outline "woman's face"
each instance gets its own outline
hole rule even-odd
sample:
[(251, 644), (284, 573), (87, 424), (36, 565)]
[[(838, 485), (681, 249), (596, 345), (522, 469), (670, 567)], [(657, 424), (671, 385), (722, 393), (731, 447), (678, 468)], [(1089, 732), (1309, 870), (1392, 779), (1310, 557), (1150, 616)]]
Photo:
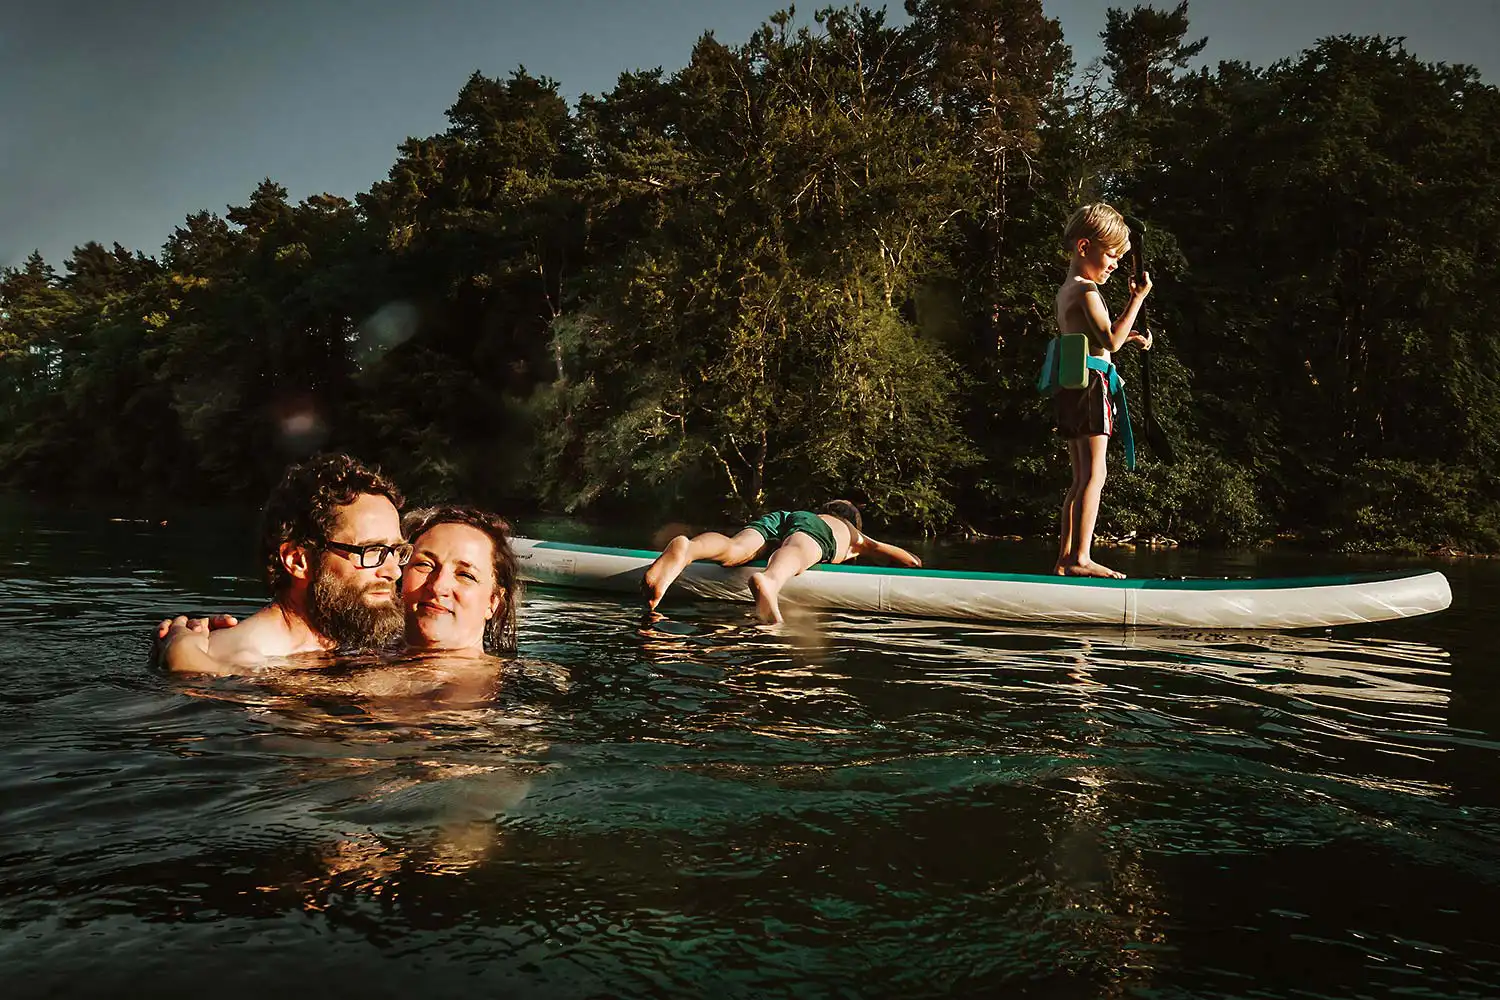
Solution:
[(466, 524), (439, 523), (413, 539), (414, 552), (402, 575), (402, 595), (405, 617), (405, 634), (408, 645), (415, 648), (482, 651), (485, 625), (501, 605), (495, 586), (493, 543), (485, 532)]

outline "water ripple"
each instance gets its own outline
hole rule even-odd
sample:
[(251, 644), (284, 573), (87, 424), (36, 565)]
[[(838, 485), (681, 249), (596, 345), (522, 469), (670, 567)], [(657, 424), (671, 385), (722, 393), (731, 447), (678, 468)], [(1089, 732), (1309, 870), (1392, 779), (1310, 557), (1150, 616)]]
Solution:
[(626, 602), (532, 591), (522, 614), (522, 655), (481, 686), (455, 684), (414, 661), (345, 661), (314, 670), (226, 680), (168, 678), (146, 667), (150, 624), (174, 610), (253, 610), (258, 586), (215, 561), (186, 529), (82, 525), (57, 514), (59, 527), (17, 536), (0, 573), (0, 807), (1, 966), (38, 996), (85, 982), (115, 994), (143, 981), (174, 994), (231, 970), (245, 989), (284, 989), (315, 974), (371, 996), (425, 990), (575, 997), (1217, 996), (1488, 995), (1500, 972), (1500, 946), (1480, 932), (1500, 881), (1500, 707), (1485, 628), (1477, 616), (1314, 634), (1042, 629), (816, 613), (764, 630), (739, 606), (690, 602), (651, 622)]

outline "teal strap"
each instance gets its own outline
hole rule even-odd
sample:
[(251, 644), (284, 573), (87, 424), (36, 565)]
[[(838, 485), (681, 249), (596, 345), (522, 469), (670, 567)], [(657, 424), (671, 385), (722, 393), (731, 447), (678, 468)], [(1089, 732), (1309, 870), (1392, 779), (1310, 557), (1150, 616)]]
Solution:
[[(1110, 397), (1118, 409), (1120, 434), (1125, 453), (1126, 470), (1134, 470), (1136, 462), (1134, 437), (1123, 380), (1112, 362), (1091, 355), (1085, 361), (1089, 368), (1100, 372), (1106, 380)], [(1058, 352), (1059, 338), (1054, 337), (1049, 340), (1043, 366), (1037, 381), (1037, 388), (1040, 393), (1051, 396), (1059, 389), (1058, 371), (1061, 359)]]
[(1059, 337), (1053, 337), (1048, 341), (1044, 362), (1038, 377), (1036, 386), (1039, 393), (1049, 396), (1054, 394), (1058, 387), (1058, 369), (1060, 362), (1058, 351), (1059, 343)]
[(1086, 362), (1089, 368), (1101, 372), (1107, 380), (1109, 395), (1119, 410), (1119, 425), (1121, 429), (1121, 438), (1125, 453), (1126, 470), (1134, 470), (1136, 463), (1135, 446), (1124, 383), (1114, 363), (1091, 355)]

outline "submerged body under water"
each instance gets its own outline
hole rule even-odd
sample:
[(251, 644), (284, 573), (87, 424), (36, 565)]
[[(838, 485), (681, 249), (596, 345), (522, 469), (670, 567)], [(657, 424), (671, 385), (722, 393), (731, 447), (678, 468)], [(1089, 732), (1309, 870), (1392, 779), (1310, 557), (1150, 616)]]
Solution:
[[(377, 996), (718, 997), (1128, 996), (1195, 997), (1495, 996), (1500, 987), (1500, 940), (1487, 930), (1500, 879), (1500, 689), (1486, 617), (1500, 595), (1500, 566), (1449, 563), (1454, 609), (1429, 618), (1301, 634), (1044, 629), (820, 613), (759, 629), (745, 605), (669, 601), (656, 622), (621, 600), (533, 589), (524, 603), (519, 657), (486, 673), (373, 658), (250, 679), (169, 678), (147, 667), (148, 628), (166, 610), (253, 610), (262, 590), (248, 575), (248, 528), (231, 521), (138, 524), (14, 504), (0, 536), (0, 964), (11, 996), (244, 993), (308, 987)], [(921, 554), (1010, 570), (1021, 555), (998, 548)], [(1182, 556), (1169, 572), (1233, 572), (1247, 557)], [(1286, 556), (1276, 574), (1351, 569), (1341, 560)], [(1163, 556), (1141, 556), (1120, 568), (1149, 572)]]

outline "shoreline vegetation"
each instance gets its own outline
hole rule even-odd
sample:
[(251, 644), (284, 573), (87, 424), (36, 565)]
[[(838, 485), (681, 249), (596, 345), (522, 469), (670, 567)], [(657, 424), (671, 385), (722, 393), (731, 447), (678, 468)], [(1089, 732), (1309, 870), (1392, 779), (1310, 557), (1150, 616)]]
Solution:
[[(1500, 552), (1467, 551), (1448, 545), (1432, 547), (1389, 547), (1339, 545), (1327, 535), (1282, 532), (1224, 546), (1222, 551), (1287, 551), (1311, 555), (1371, 556), (1382, 555), (1416, 559), (1467, 560), (1500, 558)], [(579, 537), (574, 529), (564, 532), (560, 540), (658, 550), (672, 537), (713, 529), (711, 524), (674, 520), (652, 527), (637, 514), (632, 535), (630, 522), (578, 519), (571, 522), (586, 531)], [(79, 505), (108, 523), (149, 528), (164, 527), (180, 518), (180, 513), (170, 515), (161, 498), (135, 497), (130, 510), (118, 514), (119, 495), (49, 495), (43, 491), (15, 491), (10, 496), (28, 498), (29, 503), (46, 502)], [(928, 541), (954, 544), (1000, 542), (1024, 545), (1056, 545), (1055, 531), (1035, 533), (986, 532), (955, 519), (942, 530), (919, 536), (892, 536), (905, 545)], [(1094, 548), (1162, 551), (1186, 547), (1181, 540), (1159, 535), (1107, 535), (1095, 533), (1092, 544)], [(547, 521), (556, 514), (533, 507), (524, 513), (522, 525), (533, 516)], [(259, 515), (254, 504), (246, 503), (239, 513), (251, 522)], [(201, 510), (192, 505), (188, 517), (201, 517)], [(9, 513), (24, 515), (24, 507)], [(6, 493), (0, 493), (0, 506), (5, 502)], [(522, 530), (527, 537), (542, 537)]]
[[(624, 71), (612, 91), (567, 103), (557, 82), (518, 69), (503, 79), (472, 74), (438, 134), (401, 143), (387, 177), (351, 199), (323, 193), (296, 203), (269, 177), (240, 206), (188, 216), (157, 254), (88, 242), (56, 268), (37, 253), (0, 275), (0, 485), (23, 490), (213, 501), (261, 498), (287, 462), (324, 447), (380, 463), (416, 500), (461, 496), (497, 509), (550, 511), (601, 520), (642, 514), (705, 522), (847, 495), (890, 532), (1038, 537), (1052, 533), (1068, 463), (1033, 381), (1053, 325), (1051, 299), (1065, 267), (1057, 233), (1076, 204), (1104, 199), (1150, 227), (1156, 411), (1180, 458), (1168, 467), (1147, 452), (1135, 473), (1112, 464), (1100, 540), (1167, 538), (1184, 545), (1243, 545), (1292, 536), (1342, 551), (1500, 553), (1500, 352), (1486, 292), (1500, 285), (1500, 97), (1471, 67), (1424, 62), (1394, 38), (1331, 37), (1264, 68), (1229, 61), (1193, 70), (1213, 48), (1192, 33), (1189, 7), (1110, 9), (1100, 27), (1105, 57), (1081, 69), (1039, 0), (908, 0), (903, 24), (864, 6), (774, 16), (742, 44), (703, 35), (679, 72)], [(1140, 387), (1136, 351), (1118, 359), (1130, 390)]]

